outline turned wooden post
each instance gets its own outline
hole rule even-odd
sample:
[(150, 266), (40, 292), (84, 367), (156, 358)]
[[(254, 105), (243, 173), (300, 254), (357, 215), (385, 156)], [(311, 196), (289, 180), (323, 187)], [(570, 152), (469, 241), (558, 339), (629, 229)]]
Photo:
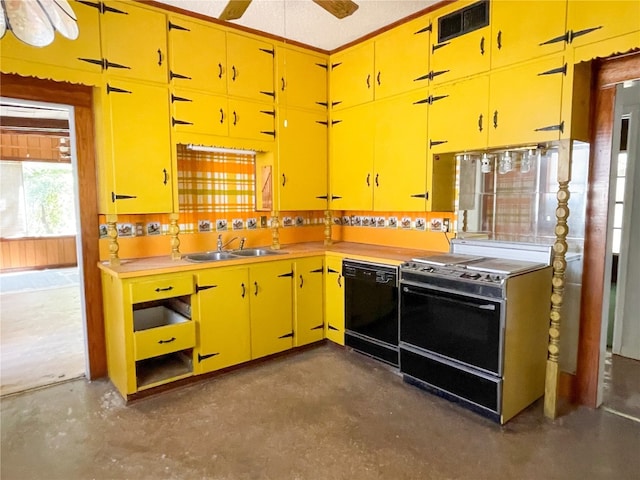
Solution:
[(179, 249), (180, 244), (180, 240), (178, 236), (180, 231), (178, 223), (179, 215), (178, 213), (173, 213), (169, 214), (170, 221), (169, 230), (171, 250), (171, 256), (172, 260), (181, 260), (181, 255)]
[(566, 239), (569, 232), (567, 221), (569, 214), (568, 202), (570, 197), (569, 186), (571, 174), (571, 150), (569, 141), (562, 141), (559, 149), (558, 174), (559, 189), (557, 193), (556, 224), (555, 230), (556, 238), (553, 248), (553, 270), (550, 317), (548, 352), (546, 371), (544, 406), (544, 413), (547, 418), (554, 419), (558, 416), (558, 403), (559, 367), (561, 312), (565, 282), (567, 244)]
[(272, 243), (271, 247), (276, 250), (280, 249), (279, 232), (279, 225), (280, 227), (279, 219), (279, 215), (277, 211), (272, 212), (271, 223)]
[(325, 210), (324, 215), (324, 245), (332, 245), (333, 241), (332, 240), (332, 215), (330, 210)]
[(109, 214), (106, 215), (107, 229), (107, 234), (109, 241), (108, 250), (109, 248), (109, 266), (120, 266), (120, 260), (118, 255), (119, 249), (118, 239), (117, 224), (117, 215)]

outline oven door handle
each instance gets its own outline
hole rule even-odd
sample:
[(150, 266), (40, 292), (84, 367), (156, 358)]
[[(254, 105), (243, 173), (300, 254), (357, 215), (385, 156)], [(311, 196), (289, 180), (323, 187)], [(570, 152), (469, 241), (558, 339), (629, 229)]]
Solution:
[(425, 297), (435, 297), (442, 300), (478, 309), (496, 311), (496, 305), (492, 304), (480, 304), (457, 299), (453, 299), (445, 296), (434, 294), (428, 294), (405, 286), (402, 290), (406, 293), (412, 294)]

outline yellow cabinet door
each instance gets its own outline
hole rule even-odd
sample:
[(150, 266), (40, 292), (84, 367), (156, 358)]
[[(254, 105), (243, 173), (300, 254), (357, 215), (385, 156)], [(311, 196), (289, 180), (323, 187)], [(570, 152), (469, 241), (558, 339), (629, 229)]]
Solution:
[(228, 111), (227, 98), (224, 96), (207, 94), (194, 91), (186, 91), (175, 89), (171, 95), (172, 114), (171, 119), (171, 123), (176, 132), (205, 134), (221, 136), (227, 136), (229, 132), (228, 125)]
[(84, 70), (98, 74), (102, 72), (102, 58), (100, 45), (99, 8), (98, 2), (87, 4), (75, 1), (70, 4), (78, 20), (79, 34), (78, 38), (74, 40), (68, 39), (57, 33), (53, 42), (45, 47), (33, 47), (19, 40), (11, 33), (6, 34), (0, 41), (1, 58), (12, 58), (61, 67)]
[(262, 101), (275, 100), (274, 75), (274, 46), (269, 43), (232, 33), (227, 33), (227, 90), (229, 95), (254, 99)]
[(327, 206), (327, 193), (328, 189), (327, 172), (327, 151), (328, 137), (327, 114), (325, 113), (287, 108), (280, 108), (278, 135), (279, 148), (277, 187), (279, 194), (279, 209), (284, 211), (291, 210), (324, 210)]
[(375, 39), (375, 98), (380, 99), (419, 88), (428, 85), (430, 36), (431, 28), (431, 19), (427, 17), (422, 17), (395, 28)]
[(167, 88), (121, 80), (110, 79), (104, 89), (108, 111), (110, 138), (106, 141), (110, 144), (109, 158), (113, 166), (113, 184), (111, 192), (107, 192), (114, 213), (154, 213), (169, 212), (173, 211), (172, 190), (173, 186), (169, 119), (169, 101)]
[(492, 29), (491, 67), (496, 68), (562, 51), (564, 47), (564, 42), (558, 42), (553, 40), (565, 33), (566, 17), (566, 0), (535, 0), (531, 1), (505, 0), (491, 1)]
[(373, 103), (368, 103), (335, 113), (331, 122), (330, 139), (331, 150), (330, 165), (330, 173), (331, 209), (338, 210), (371, 210), (373, 205), (373, 166), (375, 123)]
[(431, 104), (429, 109), (428, 132), (430, 150), (433, 155), (445, 152), (453, 152), (486, 147), (488, 130), (490, 121), (487, 117), (488, 107), (489, 77), (485, 75), (481, 75), (455, 83), (433, 88), (431, 95)]
[(374, 171), (373, 183), (374, 187), (373, 204), (375, 211), (424, 211), (426, 206), (427, 121), (428, 97), (428, 89), (421, 90), (375, 102), (375, 119), (376, 123), (375, 134)]
[(331, 65), (330, 76), (330, 91), (331, 105), (335, 110), (346, 108), (374, 100), (374, 44), (372, 40), (343, 51), (331, 56), (330, 61)]
[[(619, 1), (607, 0), (588, 1), (584, 0), (569, 0), (567, 14), (567, 35), (566, 40), (574, 47), (591, 44), (630, 33), (640, 31), (640, 2), (636, 0), (623, 0)], [(592, 55), (605, 57), (620, 51), (609, 49), (614, 45), (609, 42), (607, 50), (599, 49), (596, 45)]]
[(251, 315), (251, 346), (252, 358), (258, 358), (293, 348), (293, 333), (292, 291), (293, 269), (290, 261), (277, 261), (251, 266), (249, 270), (250, 276), (249, 290)]
[(328, 58), (287, 48), (279, 48), (277, 52), (278, 60), (277, 89), (276, 96), (279, 104), (291, 107), (298, 107), (308, 109), (327, 111), (328, 96), (327, 92), (328, 84)]
[(294, 280), (295, 290), (294, 339), (294, 346), (300, 346), (319, 341), (324, 338), (323, 279), (324, 268), (323, 257), (296, 259)]
[(427, 191), (428, 195), (426, 207), (427, 211), (442, 212), (454, 212), (455, 188), (456, 166), (454, 153), (444, 154), (429, 154), (427, 164)]
[(561, 54), (553, 57), (535, 61), (495, 73), (490, 76), (490, 114), (492, 118), (489, 130), (489, 147), (495, 147), (558, 140), (564, 129), (564, 124), (561, 119), (561, 102), (562, 84), (567, 67)]
[(325, 283), (325, 297), (326, 301), (325, 316), (325, 337), (329, 340), (344, 346), (344, 332), (345, 326), (344, 303), (344, 280), (342, 276), (342, 258), (327, 256), (325, 263), (326, 268)]
[(263, 140), (274, 140), (276, 136), (275, 127), (275, 120), (276, 112), (273, 104), (265, 104), (252, 101), (239, 100), (230, 98), (228, 101), (229, 105), (228, 112), (229, 135), (233, 137), (240, 138)]
[(208, 91), (212, 93), (226, 94), (226, 35), (224, 31), (219, 29), (179, 17), (171, 16), (168, 23), (168, 33), (170, 57), (170, 64), (169, 79), (174, 86)]
[(192, 313), (197, 329), (197, 341), (194, 353), (194, 372), (198, 374), (221, 369), (251, 360), (250, 308), (249, 303), (249, 283), (248, 268), (218, 268), (198, 272), (196, 283), (197, 294), (192, 297)]
[(430, 61), (432, 81), (434, 85), (485, 72), (490, 68), (490, 27), (484, 27), (444, 42), (437, 43), (437, 26), (434, 22), (434, 33), (432, 37), (431, 56)]
[(165, 15), (157, 11), (140, 8), (129, 2), (106, 1), (101, 21), (102, 41), (102, 48), (107, 73), (114, 75), (135, 79), (166, 83), (168, 79), (167, 72), (167, 27)]

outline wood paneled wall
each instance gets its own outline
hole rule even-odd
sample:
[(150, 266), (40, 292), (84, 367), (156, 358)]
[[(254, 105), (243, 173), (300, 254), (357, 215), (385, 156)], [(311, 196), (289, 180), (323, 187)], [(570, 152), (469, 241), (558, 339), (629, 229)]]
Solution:
[(33, 269), (52, 268), (66, 266), (73, 266), (77, 264), (76, 241), (76, 236), (63, 236), (59, 237), (26, 238), (14, 239), (0, 239), (0, 271)]

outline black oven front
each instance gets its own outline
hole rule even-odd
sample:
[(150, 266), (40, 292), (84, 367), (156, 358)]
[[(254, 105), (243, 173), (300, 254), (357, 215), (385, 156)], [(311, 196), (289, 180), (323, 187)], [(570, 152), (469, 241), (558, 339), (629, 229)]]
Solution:
[(502, 350), (504, 331), (504, 299), (488, 298), (428, 286), (428, 285), (401, 283), (401, 321), (400, 338), (401, 342), (493, 375), (502, 376)]

